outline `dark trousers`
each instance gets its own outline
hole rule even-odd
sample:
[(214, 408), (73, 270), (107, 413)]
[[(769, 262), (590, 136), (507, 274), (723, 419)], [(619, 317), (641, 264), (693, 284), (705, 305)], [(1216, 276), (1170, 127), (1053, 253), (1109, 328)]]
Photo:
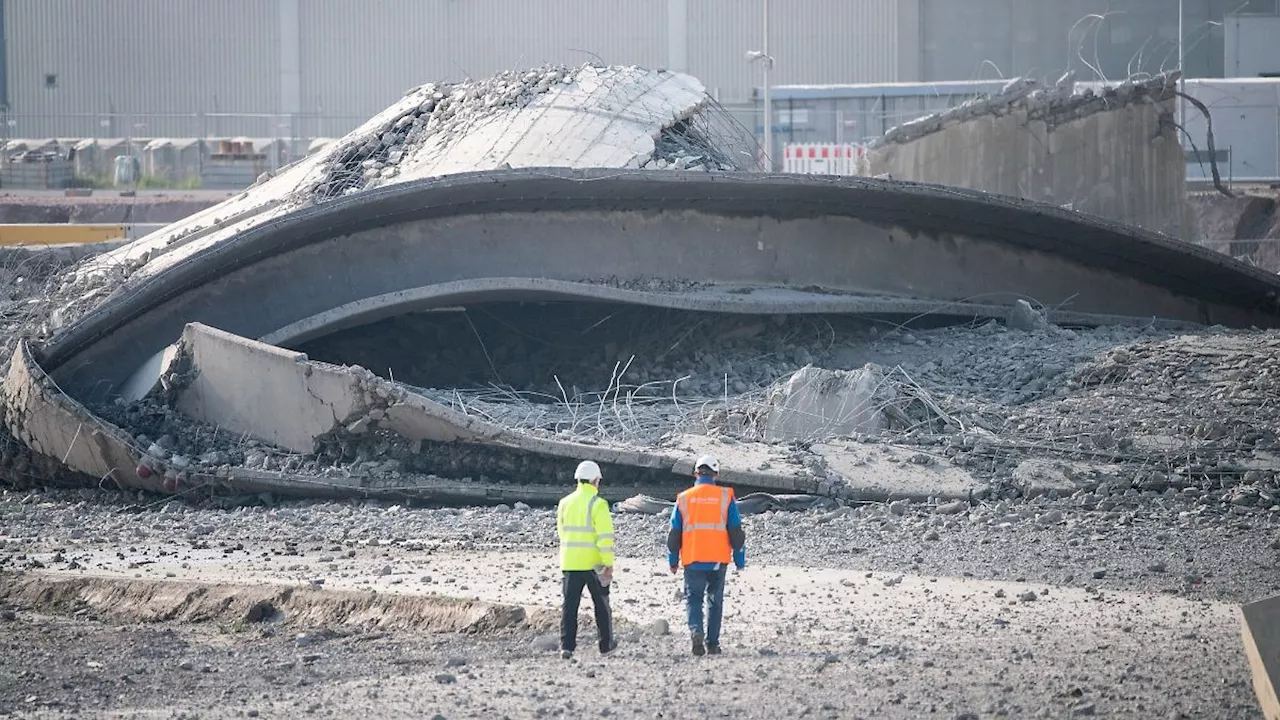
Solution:
[(715, 570), (696, 570), (686, 567), (684, 571), (685, 593), (688, 615), (688, 624), (691, 632), (704, 632), (704, 601), (705, 603), (705, 638), (708, 643), (714, 645), (719, 644), (723, 609), (723, 597), (727, 567), (722, 566)]
[(561, 638), (561, 648), (571, 652), (576, 650), (578, 612), (584, 588), (589, 591), (594, 607), (594, 613), (599, 635), (599, 644), (602, 652), (607, 652), (611, 649), (612, 639), (612, 624), (609, 597), (609, 588), (601, 584), (596, 573), (590, 569), (585, 571), (563, 571), (563, 600)]

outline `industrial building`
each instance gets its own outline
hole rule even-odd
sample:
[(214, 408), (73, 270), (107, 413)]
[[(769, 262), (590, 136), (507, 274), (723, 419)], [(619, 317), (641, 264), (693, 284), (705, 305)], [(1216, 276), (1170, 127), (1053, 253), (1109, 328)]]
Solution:
[[(764, 78), (764, 63), (748, 61), (747, 52), (764, 50), (765, 0), (219, 0), (114, 0), (110, 3), (73, 0), (3, 0), (0, 105), (7, 111), (3, 132), (7, 138), (76, 137), (331, 137), (344, 134), (409, 89), (427, 81), (458, 80), (546, 62), (631, 64), (685, 71), (701, 79), (719, 101), (748, 115)], [(991, 80), (1023, 74), (1052, 79), (1072, 67), (1084, 81), (1127, 76), (1183, 66), (1189, 77), (1251, 76), (1280, 71), (1280, 59), (1265, 39), (1274, 35), (1277, 11), (1277, 0), (800, 0), (774, 3), (769, 14), (770, 85), (794, 85)]]

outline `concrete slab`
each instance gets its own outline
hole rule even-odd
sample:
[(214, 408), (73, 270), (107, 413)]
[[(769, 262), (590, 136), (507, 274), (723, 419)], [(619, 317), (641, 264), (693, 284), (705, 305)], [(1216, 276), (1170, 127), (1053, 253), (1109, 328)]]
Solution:
[(794, 492), (817, 492), (817, 483), (806, 474), (803, 465), (791, 458), (788, 447), (754, 443), (742, 443), (730, 440), (690, 434), (675, 437), (666, 447), (668, 454), (675, 452), (672, 466), (674, 473), (692, 478), (696, 458), (707, 453), (713, 455), (720, 461), (720, 481), (729, 485), (743, 485)]
[(1280, 720), (1280, 699), (1277, 695), (1277, 690), (1280, 686), (1280, 594), (1241, 606), (1241, 629), (1245, 653), (1251, 670), (1254, 688), (1260, 706), (1267, 720)]
[(918, 450), (879, 445), (869, 446), (830, 443), (813, 445), (812, 450), (824, 459), (828, 468), (844, 477), (850, 488), (851, 497), (866, 500), (888, 500), (902, 498), (923, 500), (928, 498), (947, 499), (966, 499), (983, 487), (971, 474), (939, 457), (921, 454)]
[(178, 392), (176, 408), (186, 416), (256, 438), (293, 452), (312, 453), (318, 438), (365, 415), (375, 402), (363, 381), (365, 373), (313, 363), (303, 354), (255, 342), (198, 323), (185, 327), (177, 356), (189, 359), (194, 378)]
[(162, 481), (159, 474), (144, 480), (136, 471), (141, 453), (135, 448), (129, 434), (89, 413), (85, 408), (61, 392), (35, 362), (25, 341), (20, 341), (9, 363), (8, 371), (0, 391), (5, 427), (35, 453), (60, 461), (68, 469), (102, 481), (110, 479), (124, 487), (158, 490)]

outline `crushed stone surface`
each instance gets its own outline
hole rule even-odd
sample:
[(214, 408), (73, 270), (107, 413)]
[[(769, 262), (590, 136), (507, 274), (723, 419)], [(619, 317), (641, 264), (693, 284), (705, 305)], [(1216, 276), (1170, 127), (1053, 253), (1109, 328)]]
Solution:
[[(816, 717), (1066, 717), (1259, 717), (1239, 641), (1234, 605), (1277, 590), (1272, 516), (1209, 519), (1152, 507), (1129, 522), (1061, 500), (1019, 505), (984, 504), (953, 515), (923, 504), (879, 505), (834, 512), (770, 513), (746, 518), (749, 569), (729, 579), (723, 658), (690, 658), (674, 579), (664, 572), (664, 517), (618, 515), (619, 575), (613, 592), (615, 613), (624, 619), (617, 656), (597, 657), (585, 608), (576, 660), (561, 661), (541, 636), (490, 638), (383, 633), (357, 625), (312, 629), (119, 624), (90, 607), (72, 616), (50, 616), (34, 605), (0, 608), (7, 651), (0, 662), (0, 708), (59, 716), (156, 708), (211, 717), (307, 712), (338, 717), (363, 707), (387, 714), (453, 717), (547, 716), (585, 711), (584, 694), (594, 687), (613, 716), (651, 717), (679, 697), (696, 699), (673, 716), (775, 717), (802, 707)], [(268, 508), (212, 509), (175, 502), (140, 508), (131, 497), (58, 491), (0, 495), (0, 572), (237, 582), (269, 581), (387, 593), (427, 592), (554, 607), (558, 594), (552, 512), (527, 508), (412, 508), (382, 503), (284, 503)]]

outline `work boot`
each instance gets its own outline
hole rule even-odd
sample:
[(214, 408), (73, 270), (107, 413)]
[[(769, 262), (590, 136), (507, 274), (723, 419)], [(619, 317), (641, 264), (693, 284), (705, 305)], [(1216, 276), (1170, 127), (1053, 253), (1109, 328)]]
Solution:
[(567, 650), (562, 650), (560, 654), (561, 658), (565, 660), (571, 660), (573, 656), (573, 651)]
[(722, 654), (721, 644), (717, 643), (707, 643), (707, 653), (710, 655), (718, 655)]
[(694, 632), (692, 635), (692, 653), (696, 656), (704, 656), (706, 649), (704, 642), (704, 636), (702, 632)]

